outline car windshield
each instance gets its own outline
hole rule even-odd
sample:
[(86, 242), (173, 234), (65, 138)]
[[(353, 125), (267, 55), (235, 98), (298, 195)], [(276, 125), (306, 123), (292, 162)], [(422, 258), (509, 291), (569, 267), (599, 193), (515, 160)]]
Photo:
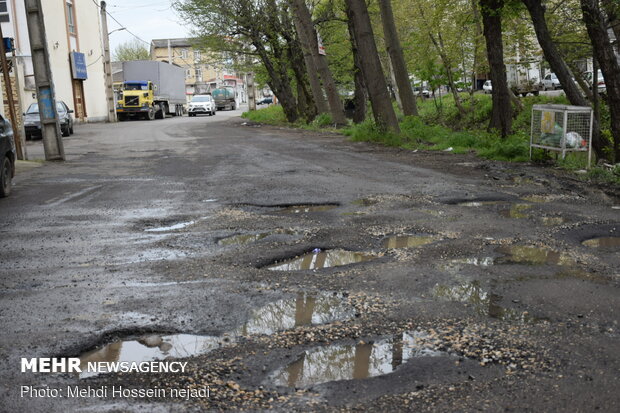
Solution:
[(148, 88), (147, 84), (139, 83), (125, 83), (124, 86), (124, 90), (144, 90), (144, 91), (148, 90)]
[[(28, 114), (35, 114), (39, 113), (39, 110), (38, 103), (32, 103), (28, 108), (26, 112)], [(59, 102), (56, 103), (57, 112), (60, 114), (65, 114), (66, 110), (63, 104)]]
[(192, 98), (192, 102), (210, 102), (211, 100), (211, 96), (195, 96)]

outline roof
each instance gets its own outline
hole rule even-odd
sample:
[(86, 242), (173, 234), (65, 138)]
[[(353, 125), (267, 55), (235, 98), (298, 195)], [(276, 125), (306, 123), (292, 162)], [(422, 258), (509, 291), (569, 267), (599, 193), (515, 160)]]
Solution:
[(189, 38), (175, 38), (173, 39), (152, 39), (151, 43), (153, 47), (168, 47), (168, 41), (170, 41), (170, 47), (192, 47), (195, 39)]

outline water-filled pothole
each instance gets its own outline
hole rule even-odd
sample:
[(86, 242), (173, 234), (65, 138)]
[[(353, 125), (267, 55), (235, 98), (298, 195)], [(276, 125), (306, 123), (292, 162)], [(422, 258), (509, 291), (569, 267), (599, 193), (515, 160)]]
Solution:
[(582, 244), (589, 247), (596, 248), (601, 248), (605, 249), (610, 248), (620, 248), (620, 237), (615, 237), (603, 237), (593, 238), (583, 241)]
[(88, 372), (86, 367), (89, 362), (143, 362), (173, 358), (181, 358), (200, 355), (231, 343), (233, 339), (226, 336), (222, 337), (192, 335), (188, 334), (159, 335), (154, 334), (142, 336), (134, 340), (116, 341), (108, 344), (101, 348), (87, 352), (80, 356), (82, 373), (80, 374), (81, 378), (97, 375), (97, 372)]
[(375, 259), (377, 256), (367, 253), (357, 252), (340, 249), (323, 250), (315, 249), (313, 251), (292, 259), (279, 262), (264, 267), (273, 271), (288, 271), (313, 270), (346, 265), (368, 261)]
[(551, 265), (576, 265), (576, 262), (566, 254), (543, 248), (527, 246), (507, 246), (499, 246), (496, 251), (504, 255), (504, 257), (500, 257), (494, 260), (496, 264), (519, 264), (542, 265), (548, 264)]
[(341, 380), (363, 379), (388, 374), (396, 370), (399, 366), (413, 358), (439, 356), (447, 354), (436, 350), (425, 342), (426, 333), (418, 331), (413, 331), (371, 342), (352, 345), (333, 345), (315, 348), (305, 351), (298, 359), (284, 367), (273, 372), (267, 380), (271, 383), (279, 386), (298, 387), (307, 387), (322, 383)]
[(503, 297), (500, 295), (488, 292), (482, 289), (479, 283), (474, 281), (451, 286), (437, 284), (433, 290), (434, 297), (450, 301), (465, 303), (473, 307), (474, 311), (479, 315), (486, 316), (508, 322), (515, 323), (524, 323), (540, 321), (540, 319), (533, 317), (527, 312), (517, 310), (504, 307), (499, 304)]
[(340, 205), (334, 204), (319, 204), (315, 205), (311, 204), (305, 205), (296, 205), (288, 206), (284, 207), (278, 211), (279, 213), (290, 214), (299, 214), (317, 212), (323, 212), (331, 210), (336, 208)]
[(145, 232), (164, 232), (177, 230), (185, 228), (192, 225), (196, 223), (195, 219), (190, 221), (181, 222), (177, 223), (163, 226), (148, 228), (144, 229)]
[(416, 247), (422, 246), (433, 242), (437, 240), (434, 236), (408, 235), (399, 235), (397, 236), (391, 236), (384, 239), (382, 243), (382, 247), (388, 249), (394, 249)]
[(285, 235), (294, 235), (298, 234), (294, 231), (285, 229), (276, 230), (265, 232), (235, 235), (223, 238), (218, 241), (218, 244), (226, 246), (231, 245), (244, 245), (252, 243), (257, 242), (272, 235), (276, 235), (280, 234)]
[(315, 294), (299, 292), (295, 298), (275, 301), (251, 312), (249, 319), (245, 324), (236, 330), (234, 334), (243, 336), (258, 334), (270, 335), (276, 332), (295, 328), (300, 326), (326, 324), (338, 321), (342, 321), (354, 318), (355, 310), (341, 294), (319, 293)]

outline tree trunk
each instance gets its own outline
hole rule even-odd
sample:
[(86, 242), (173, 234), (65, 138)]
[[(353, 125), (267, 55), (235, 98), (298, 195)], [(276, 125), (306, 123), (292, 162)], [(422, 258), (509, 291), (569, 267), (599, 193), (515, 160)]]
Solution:
[(301, 26), (301, 30), (307, 41), (308, 46), (316, 67), (320, 76), (326, 93), (333, 122), (340, 125), (346, 125), (346, 119), (344, 115), (344, 109), (334, 80), (326, 58), (324, 55), (319, 54), (317, 36), (310, 13), (304, 0), (292, 0), (293, 10), (294, 14), (296, 15)]
[(483, 24), (483, 31), (487, 46), (487, 53), (490, 70), (490, 75), (493, 87), (492, 98), (493, 105), (489, 129), (498, 129), (502, 137), (506, 137), (511, 131), (513, 110), (511, 104), (510, 93), (507, 82), (506, 75), (506, 69), (504, 64), (502, 32), (501, 13), (504, 4), (504, 0), (480, 0), (481, 11)]
[(363, 62), (359, 54), (355, 39), (354, 31), (351, 18), (347, 18), (347, 26), (350, 39), (354, 63), (354, 97), (353, 101), (355, 107), (353, 117), (353, 122), (357, 124), (363, 122), (366, 117), (366, 111), (368, 98), (368, 94), (362, 71)]
[(302, 48), (304, 61), (307, 71), (311, 91), (316, 105), (316, 109), (318, 113), (327, 113), (329, 108), (323, 92), (315, 63), (311, 52), (311, 48), (307, 33), (299, 17), (294, 1), (291, 1), (291, 5), (293, 10), (292, 16), (296, 31)]
[(352, 23), (355, 41), (360, 57), (363, 62), (362, 71), (369, 94), (376, 124), (380, 129), (400, 133), (400, 127), (390, 99), (384, 75), (375, 42), (369, 15), (366, 5), (365, 0), (345, 0), (347, 14)]
[(614, 52), (607, 30), (607, 26), (605, 18), (599, 9), (598, 0), (580, 0), (583, 13), (583, 17), (594, 51), (597, 60), (604, 77), (608, 97), (607, 102), (609, 107), (611, 128), (613, 139), (614, 162), (620, 162), (620, 65)]
[(267, 71), (269, 77), (268, 84), (280, 102), (288, 122), (293, 123), (297, 120), (299, 115), (297, 109), (295, 98), (291, 88), (290, 80), (288, 76), (287, 69), (280, 64), (276, 66), (265, 49), (264, 44), (261, 39), (252, 43), (256, 50)]
[[(589, 102), (582, 94), (573, 80), (572, 73), (552, 39), (545, 18), (545, 9), (542, 4), (541, 0), (522, 0), (528, 10), (531, 17), (537, 38), (544, 55), (552, 70), (558, 78), (562, 86), (564, 92), (571, 104), (578, 106), (590, 106)], [(600, 138), (600, 127), (597, 121), (593, 126), (593, 131), (592, 144), (596, 154), (600, 157), (603, 153), (603, 143)]]
[(408, 72), (396, 28), (391, 4), (391, 0), (379, 0), (379, 5), (383, 27), (387, 51), (390, 59), (395, 80), (395, 85), (402, 105), (402, 109), (405, 116), (418, 116), (416, 101), (411, 86)]
[(448, 84), (450, 88), (452, 94), (456, 105), (460, 115), (464, 117), (466, 115), (466, 111), (463, 106), (454, 81), (452, 70), (452, 63), (446, 53), (444, 48), (443, 41), (442, 37), (440, 33), (438, 34), (439, 42), (432, 33), (428, 32), (432, 42), (437, 50), (446, 71)]

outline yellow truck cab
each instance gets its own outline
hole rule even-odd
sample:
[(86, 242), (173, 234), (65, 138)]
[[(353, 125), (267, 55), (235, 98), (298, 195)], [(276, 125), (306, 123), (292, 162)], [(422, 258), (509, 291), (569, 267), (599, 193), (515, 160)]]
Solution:
[(149, 120), (157, 118), (163, 118), (162, 107), (155, 107), (154, 102), (154, 86), (152, 82), (148, 81), (126, 81), (121, 84), (119, 96), (117, 103), (117, 116), (119, 120), (125, 120), (126, 116), (137, 115)]

